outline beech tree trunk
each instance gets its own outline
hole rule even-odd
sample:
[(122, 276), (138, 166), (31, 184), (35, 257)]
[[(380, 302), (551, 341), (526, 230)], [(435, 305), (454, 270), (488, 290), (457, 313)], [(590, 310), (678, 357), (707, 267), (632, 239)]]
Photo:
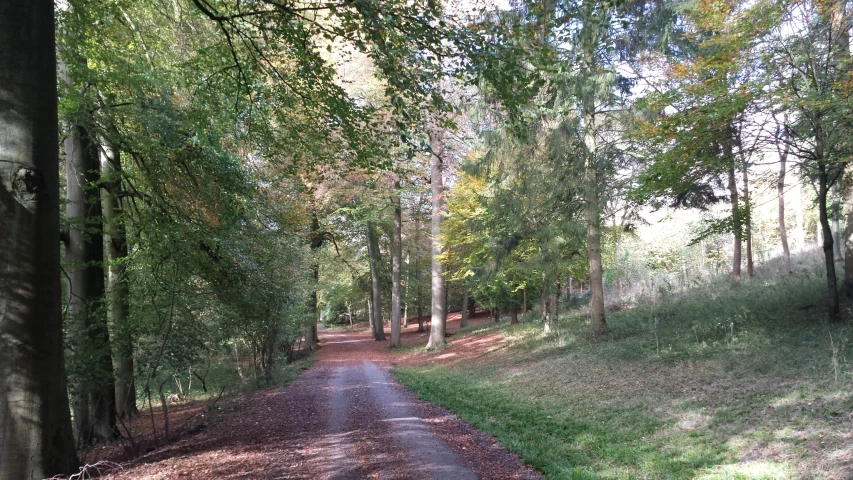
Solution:
[(0, 479), (39, 479), (75, 471), (78, 464), (72, 436), (63, 356), (59, 233), (59, 166), (56, 145), (57, 138), (56, 73), (54, 34), (54, 3), (46, 0), (8, 0), (0, 3), (0, 122), (3, 132), (0, 139), (0, 271), (0, 413)]
[(105, 296), (102, 215), (99, 186), (99, 169), (97, 149), (87, 131), (81, 126), (71, 125), (65, 140), (67, 192), (66, 216), (69, 223), (68, 241), (66, 247), (68, 305), (67, 309), (76, 354), (72, 358), (72, 392), (75, 432), (79, 441), (85, 444), (95, 442), (108, 442), (116, 437), (116, 410), (112, 355), (106, 317), (102, 307)]
[(446, 325), (446, 298), (445, 291), (446, 287), (443, 275), (443, 267), (438, 260), (441, 250), (439, 242), (440, 228), (444, 207), (442, 174), (443, 170), (441, 155), (442, 149), (442, 141), (438, 132), (430, 132), (431, 162), (430, 176), (432, 205), (431, 228), (431, 318), (430, 335), (426, 348), (429, 350), (443, 347), (446, 343), (445, 337)]
[(402, 219), (400, 189), (400, 181), (395, 182), (395, 193), (393, 197), (394, 209), (394, 217), (393, 236), (391, 240), (392, 274), (391, 313), (391, 334), (390, 347), (400, 346), (401, 328), (401, 273), (402, 251)]
[(121, 185), (121, 166), (120, 152), (104, 140), (101, 151), (101, 170), (106, 188), (102, 192), (103, 213), (108, 264), (106, 296), (107, 294), (107, 320), (113, 331), (114, 359), (114, 369), (116, 373), (116, 410), (119, 418), (137, 417), (140, 413), (136, 403), (137, 399), (134, 375), (134, 358), (132, 329), (128, 323), (129, 299), (129, 291), (126, 264), (128, 254), (123, 211), (120, 197)]
[(375, 227), (372, 222), (368, 222), (367, 226), (368, 248), (371, 280), (372, 296), (372, 302), (374, 315), (373, 328), (373, 336), (376, 341), (385, 341), (384, 324), (382, 317), (381, 296), (381, 287), (378, 268), (380, 263), (378, 244), (378, 235)]

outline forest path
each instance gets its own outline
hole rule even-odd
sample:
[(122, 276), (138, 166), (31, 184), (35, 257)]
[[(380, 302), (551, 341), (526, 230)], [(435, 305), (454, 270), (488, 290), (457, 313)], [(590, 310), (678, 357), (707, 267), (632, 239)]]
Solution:
[[(337, 479), (380, 478), (385, 479), (421, 479), (538, 478), (535, 474), (521, 466), (515, 457), (499, 447), (491, 440), (444, 410), (419, 400), (395, 381), (389, 372), (392, 358), (387, 342), (373, 341), (367, 328), (357, 328), (351, 331), (327, 331), (320, 334), (322, 347), (318, 356), (318, 363), (284, 390), (296, 389), (323, 392), (314, 399), (320, 406), (315, 409), (326, 414), (322, 432), (312, 432), (312, 436), (320, 436), (319, 447), (308, 462), (313, 472), (324, 472), (320, 478)], [(415, 340), (420, 337), (412, 326), (403, 332), (404, 340)]]
[[(213, 411), (205, 411), (202, 404), (187, 406), (188, 413), (195, 412), (175, 434), (175, 441), (144, 454), (102, 478), (110, 480), (259, 479), (476, 479), (539, 479), (535, 472), (521, 465), (517, 458), (497, 445), (492, 438), (480, 433), (445, 410), (418, 399), (395, 381), (388, 371), (392, 362), (435, 360), (447, 354), (432, 355), (389, 352), (387, 342), (374, 342), (366, 326), (357, 326), (352, 331), (321, 331), (321, 347), (315, 364), (286, 386), (233, 397), (218, 404)], [(426, 343), (426, 333), (417, 333), (415, 325), (403, 330), (403, 344), (421, 345)], [(449, 330), (456, 330), (458, 318), (450, 317)], [(469, 354), (461, 353), (456, 359), (461, 360)], [(480, 321), (489, 322), (485, 312)], [(464, 352), (458, 344), (453, 350)], [(486, 337), (474, 336), (479, 341)]]
[(417, 399), (394, 381), (388, 370), (387, 342), (375, 342), (366, 331), (324, 333), (320, 360), (314, 368), (330, 370), (330, 375), (324, 375), (327, 418), (323, 458), (327, 459), (327, 479), (352, 479), (373, 477), (390, 478), (447, 479), (472, 480), (477, 478), (471, 467), (436, 434), (431, 431), (423, 419), (418, 416)]

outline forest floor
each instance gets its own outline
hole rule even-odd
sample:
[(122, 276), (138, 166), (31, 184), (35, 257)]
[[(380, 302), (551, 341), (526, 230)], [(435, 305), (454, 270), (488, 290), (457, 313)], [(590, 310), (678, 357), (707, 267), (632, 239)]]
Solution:
[[(445, 410), (417, 399), (390, 377), (389, 368), (397, 359), (421, 356), (413, 346), (425, 344), (428, 333), (418, 333), (416, 322), (403, 330), (403, 348), (396, 352), (388, 351), (387, 342), (373, 342), (365, 325), (356, 325), (353, 329), (321, 332), (321, 348), (314, 365), (286, 386), (228, 398), (171, 407), (170, 419), (174, 430), (171, 443), (157, 447), (140, 444), (136, 447), (148, 452), (127, 462), (105, 465), (110, 472), (102, 477), (109, 479), (247, 479), (308, 478), (345, 479), (368, 478), (397, 479), (493, 479), (538, 478), (536, 472), (522, 466), (517, 458), (497, 445), (492, 438), (480, 433)], [(90, 463), (100, 460), (120, 461), (126, 452), (115, 446), (88, 457)], [(448, 332), (458, 331), (459, 317), (458, 313), (449, 317)], [(490, 322), (485, 312), (471, 320), (471, 326)], [(151, 418), (133, 421), (138, 432)], [(455, 356), (464, 348), (464, 343), (457, 346)]]

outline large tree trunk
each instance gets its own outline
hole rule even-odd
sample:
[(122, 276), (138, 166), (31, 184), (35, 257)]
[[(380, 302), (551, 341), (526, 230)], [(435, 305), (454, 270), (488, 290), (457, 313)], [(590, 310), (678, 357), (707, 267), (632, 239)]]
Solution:
[[(117, 437), (115, 391), (112, 356), (106, 317), (102, 307), (105, 296), (104, 273), (104, 254), (102, 212), (99, 188), (100, 170), (97, 146), (83, 126), (71, 124), (64, 145), (66, 157), (66, 215), (69, 226), (66, 246), (68, 315), (74, 353), (71, 358), (72, 402), (75, 435), (80, 443), (107, 442)], [(71, 86), (71, 79), (61, 70), (64, 81)]]
[(65, 141), (66, 160), (67, 196), (66, 214), (69, 224), (68, 242), (66, 248), (66, 261), (68, 265), (68, 302), (67, 313), (70, 321), (75, 354), (72, 358), (72, 392), (75, 433), (81, 443), (107, 442), (115, 438), (116, 407), (112, 357), (106, 318), (102, 309), (105, 293), (103, 262), (104, 258), (100, 196), (98, 191), (99, 169), (96, 147), (85, 128), (72, 124)]
[(0, 3), (0, 122), (2, 133), (0, 139), (0, 271), (0, 413), (0, 479), (38, 479), (74, 472), (78, 464), (72, 438), (63, 354), (60, 275), (58, 158), (56, 149), (57, 123), (53, 2), (44, 0), (8, 0)]
[(828, 294), (828, 316), (830, 320), (834, 321), (838, 320), (840, 310), (834, 259), (833, 244), (833, 237), (829, 222), (829, 217), (827, 209), (827, 197), (829, 193), (829, 183), (826, 165), (823, 161), (819, 161), (818, 172), (819, 170), (818, 180), (819, 184), (818, 193), (818, 201), (819, 223), (822, 231)]
[(780, 236), (783, 252), (783, 257), (785, 264), (785, 268), (788, 273), (792, 272), (789, 246), (787, 236), (787, 231), (785, 221), (785, 199), (784, 194), (786, 170), (786, 164), (789, 148), (786, 141), (784, 147), (779, 150), (780, 170), (777, 184), (778, 206), (778, 221)]
[(444, 206), (442, 177), (443, 171), (441, 155), (442, 149), (442, 141), (439, 132), (430, 132), (431, 162), (430, 176), (432, 205), (431, 228), (431, 319), (430, 334), (427, 346), (429, 350), (443, 347), (446, 343), (445, 337), (446, 323), (446, 298), (445, 291), (446, 287), (443, 275), (443, 268), (437, 257), (442, 253), (439, 242), (440, 229)]
[(378, 341), (385, 341), (384, 324), (382, 317), (381, 296), (381, 287), (378, 268), (380, 260), (379, 256), (378, 239), (378, 235), (375, 227), (372, 222), (368, 222), (367, 226), (368, 248), (371, 280), (372, 300), (374, 316), (373, 327), (373, 338)]
[(395, 182), (395, 193), (393, 197), (394, 209), (394, 217), (393, 236), (391, 240), (392, 274), (391, 313), (391, 337), (390, 346), (395, 347), (400, 345), (401, 338), (401, 273), (402, 251), (402, 219), (400, 189), (400, 181)]
[(605, 316), (604, 303), (602, 259), (601, 255), (600, 222), (598, 175), (596, 161), (596, 148), (594, 114), (594, 106), (586, 104), (584, 118), (584, 140), (587, 150), (587, 161), (584, 178), (586, 185), (585, 189), (587, 232), (587, 247), (591, 296), (590, 303), (591, 327), (596, 334), (605, 334), (608, 330)]
[(129, 305), (129, 290), (126, 263), (128, 252), (125, 230), (124, 216), (120, 198), (121, 184), (121, 166), (120, 152), (104, 140), (101, 152), (101, 172), (107, 188), (102, 191), (103, 211), (108, 264), (106, 296), (107, 294), (107, 319), (113, 330), (114, 360), (114, 367), (116, 374), (116, 408), (119, 418), (137, 417), (139, 413), (136, 403), (136, 392), (134, 374), (133, 337), (128, 317)]

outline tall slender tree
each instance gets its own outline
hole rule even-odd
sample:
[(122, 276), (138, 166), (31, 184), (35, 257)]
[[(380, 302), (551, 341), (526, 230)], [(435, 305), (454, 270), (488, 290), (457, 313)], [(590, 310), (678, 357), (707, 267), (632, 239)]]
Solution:
[(107, 320), (113, 332), (114, 362), (116, 381), (116, 412), (119, 418), (134, 417), (140, 415), (136, 403), (136, 387), (134, 375), (133, 329), (129, 323), (129, 283), (127, 267), (128, 247), (126, 237), (125, 219), (121, 198), (121, 160), (120, 151), (112, 146), (105, 138), (101, 143), (101, 174), (104, 186), (102, 193), (104, 230), (106, 245), (106, 259), (108, 263), (106, 295)]
[(446, 287), (442, 264), (439, 259), (442, 250), (439, 239), (444, 208), (444, 198), (443, 177), (444, 172), (443, 157), (443, 132), (434, 128), (429, 134), (430, 152), (430, 181), (432, 210), (431, 223), (431, 321), (429, 338), (426, 348), (431, 350), (443, 347), (446, 343)]

